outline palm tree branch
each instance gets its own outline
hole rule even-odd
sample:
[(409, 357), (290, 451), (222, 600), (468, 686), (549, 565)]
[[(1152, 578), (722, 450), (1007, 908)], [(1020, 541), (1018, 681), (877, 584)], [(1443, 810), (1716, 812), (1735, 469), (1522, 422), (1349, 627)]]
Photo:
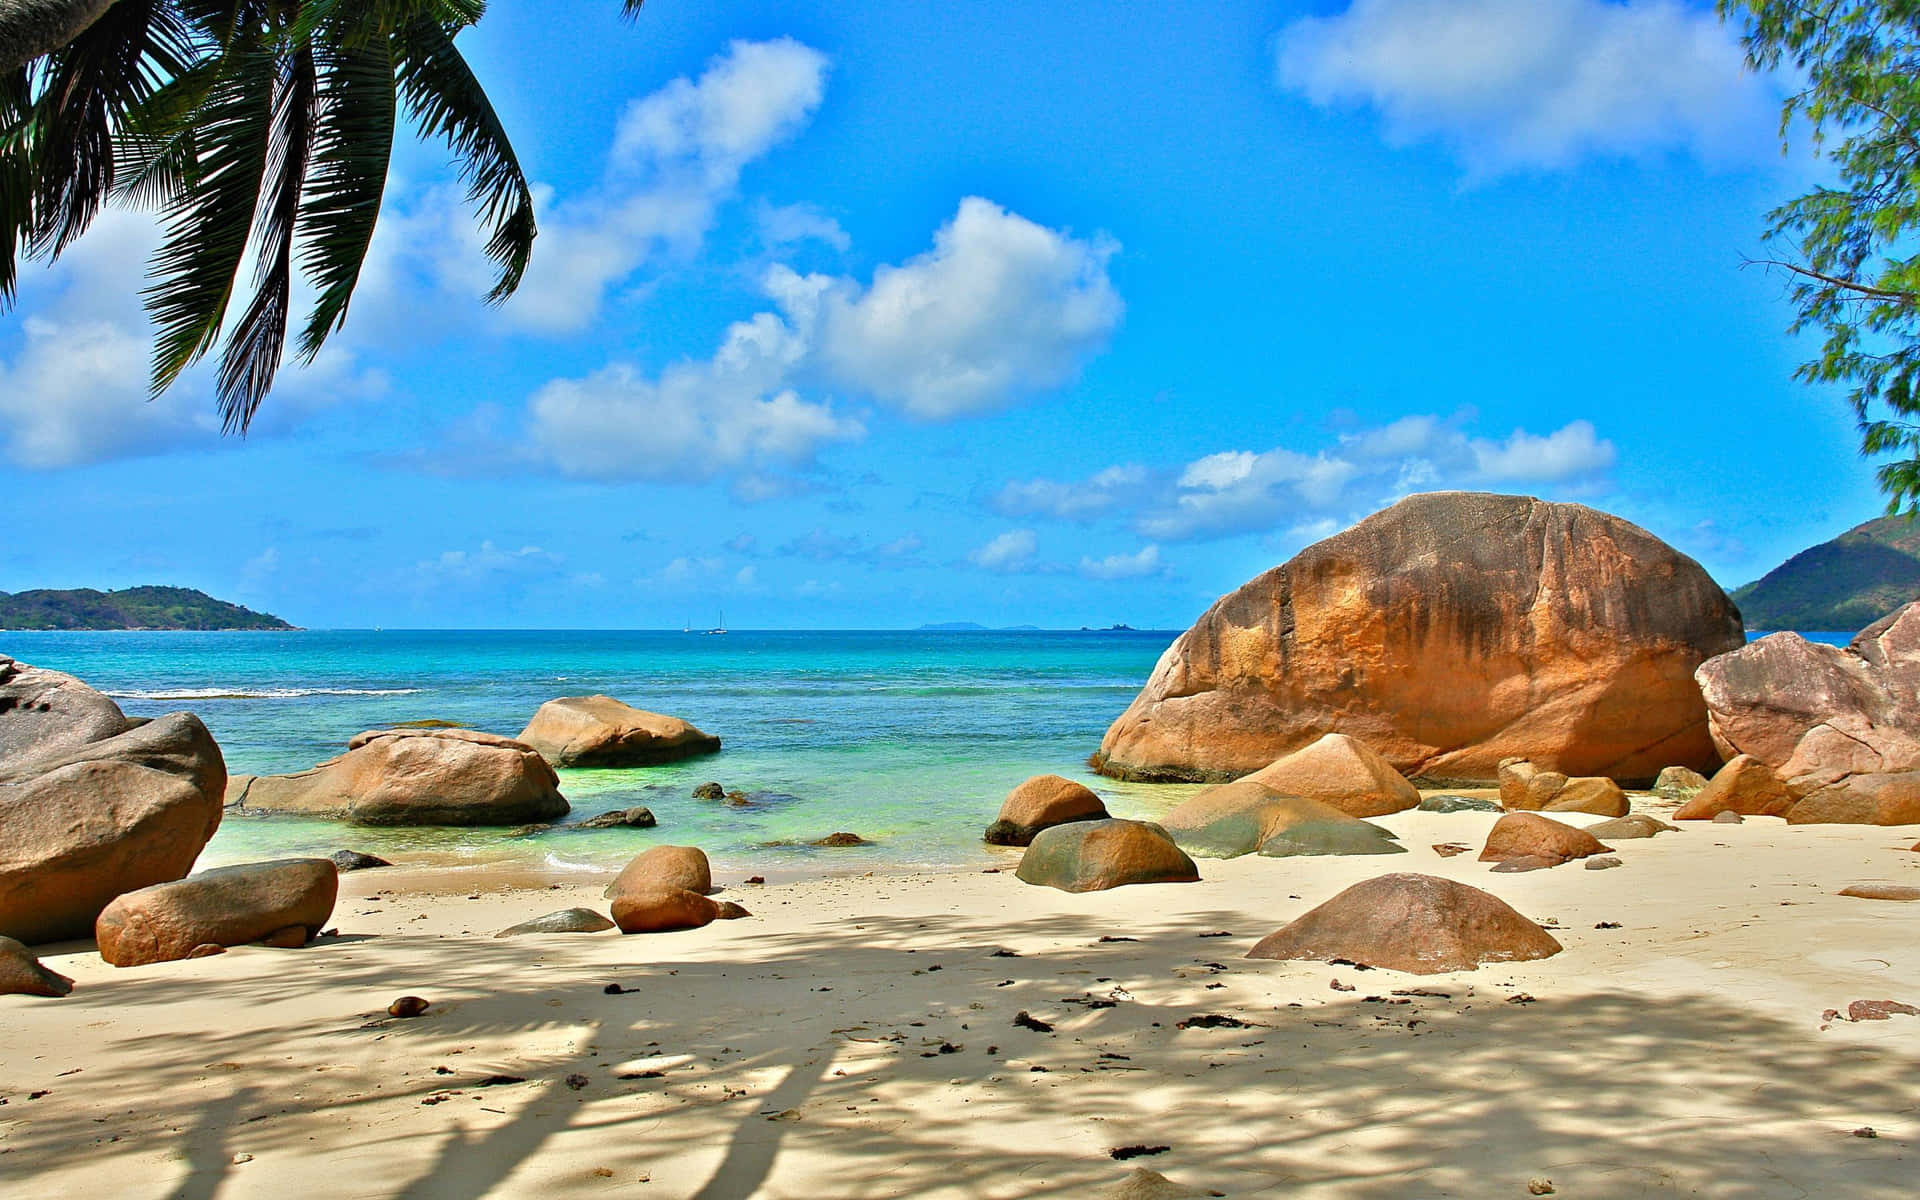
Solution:
[(321, 80), (307, 193), (301, 215), (301, 266), (319, 292), (300, 343), (300, 357), (310, 362), (333, 331), (343, 322), (381, 211), (395, 130), (397, 102), (391, 42), (380, 38), (338, 50), (330, 56)]

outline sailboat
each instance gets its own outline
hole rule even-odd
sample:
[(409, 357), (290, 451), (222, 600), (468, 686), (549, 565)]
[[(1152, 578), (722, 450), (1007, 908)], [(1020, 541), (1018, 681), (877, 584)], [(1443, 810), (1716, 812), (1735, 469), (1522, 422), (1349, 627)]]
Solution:
[(714, 628), (703, 631), (707, 635), (724, 635), (729, 632), (726, 627), (723, 608), (720, 612), (719, 624)]

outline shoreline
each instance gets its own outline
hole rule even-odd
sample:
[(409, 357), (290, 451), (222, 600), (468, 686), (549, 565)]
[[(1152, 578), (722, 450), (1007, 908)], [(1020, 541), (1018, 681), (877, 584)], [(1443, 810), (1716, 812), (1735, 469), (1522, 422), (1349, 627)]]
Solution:
[[(507, 925), (574, 904), (598, 907), (604, 878), (395, 867), (343, 875), (335, 936), (303, 950), (239, 949), (213, 958), (117, 970), (79, 946), (48, 947), (47, 963), (78, 981), (64, 1001), (0, 997), (0, 1170), (48, 1194), (252, 1196), (332, 1188), (342, 1195), (1095, 1196), (1144, 1164), (1185, 1185), (1236, 1195), (1523, 1196), (1530, 1177), (1550, 1177), (1560, 1195), (1904, 1196), (1920, 1158), (1911, 1081), (1920, 1065), (1920, 1018), (1822, 1021), (1856, 999), (1920, 1002), (1920, 907), (1836, 896), (1847, 883), (1920, 881), (1919, 828), (1686, 824), (1682, 832), (1615, 845), (1624, 868), (1495, 875), (1470, 855), (1442, 859), (1430, 844), (1483, 840), (1494, 815), (1405, 813), (1381, 819), (1410, 850), (1388, 858), (1201, 859), (1202, 882), (1068, 895), (973, 869), (746, 885), (727, 867), (715, 879), (754, 916), (677, 934), (492, 937)], [(1566, 949), (1550, 959), (1432, 977), (1243, 958), (1253, 942), (1349, 884), (1397, 870), (1472, 882), (1546, 924)], [(403, 993), (434, 1002), (417, 1021), (387, 1019), (384, 1006)], [(1178, 1028), (1207, 1013), (1247, 1022), (1245, 1028)], [(1110, 1150), (1166, 1144), (1167, 1152), (1120, 1163)], [(1050, 1035), (1013, 1026), (1020, 1011), (1055, 1026)]]

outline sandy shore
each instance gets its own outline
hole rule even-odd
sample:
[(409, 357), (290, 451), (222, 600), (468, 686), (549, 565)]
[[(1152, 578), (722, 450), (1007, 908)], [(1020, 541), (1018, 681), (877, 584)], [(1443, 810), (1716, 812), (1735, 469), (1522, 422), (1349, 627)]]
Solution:
[[(77, 945), (45, 959), (79, 984), (64, 1001), (0, 997), (0, 1195), (198, 1198), (303, 1196), (1013, 1197), (1102, 1195), (1138, 1164), (1226, 1196), (1525, 1197), (1530, 1177), (1548, 1176), (1562, 1197), (1907, 1197), (1920, 1173), (1920, 1017), (1855, 1023), (1821, 1017), (1856, 1000), (1920, 1001), (1920, 906), (1836, 896), (1853, 881), (1920, 883), (1919, 829), (1690, 824), (1683, 833), (1618, 844), (1624, 868), (1493, 875), (1470, 855), (1441, 859), (1431, 842), (1480, 843), (1492, 816), (1411, 813), (1383, 819), (1413, 851), (1392, 857), (1202, 861), (1204, 881), (1073, 896), (1023, 885), (1007, 872), (830, 879), (763, 887), (719, 879), (755, 917), (668, 935), (492, 938), (504, 926), (569, 904), (598, 905), (603, 878), (548, 880), (528, 872), (388, 870), (346, 875), (333, 938), (303, 950), (242, 949), (209, 959), (118, 971)], [(1350, 883), (1397, 869), (1475, 882), (1552, 928), (1567, 950), (1541, 962), (1433, 977), (1243, 959), (1252, 942)], [(423, 1018), (393, 1021), (384, 1008), (403, 993), (433, 1001)], [(1206, 1013), (1235, 1017), (1245, 1028), (1179, 1028)], [(1167, 1145), (1163, 1154), (1119, 1163), (1111, 1149)], [(1021, 1010), (1054, 1026), (1052, 1034), (1014, 1027)]]

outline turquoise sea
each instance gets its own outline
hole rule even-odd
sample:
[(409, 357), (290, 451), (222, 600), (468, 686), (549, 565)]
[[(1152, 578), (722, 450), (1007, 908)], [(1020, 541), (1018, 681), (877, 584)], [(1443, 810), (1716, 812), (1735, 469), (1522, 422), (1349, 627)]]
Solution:
[[(643, 708), (680, 715), (724, 740), (721, 754), (658, 768), (560, 771), (574, 819), (639, 804), (653, 809), (658, 828), (551, 832), (518, 839), (498, 830), (379, 830), (293, 818), (233, 818), (223, 823), (202, 865), (348, 848), (436, 861), (534, 859), (559, 867), (616, 866), (652, 843), (701, 845), (722, 869), (769, 876), (985, 865), (1007, 859), (978, 840), (1008, 789), (1032, 774), (1054, 771), (1095, 785), (1117, 815), (1158, 815), (1194, 789), (1099, 780), (1084, 767), (1109, 722), (1127, 706), (1174, 632), (731, 632), (723, 636), (643, 631), (303, 631), (284, 633), (0, 633), (0, 653), (75, 675), (113, 696), (131, 716), (193, 710), (220, 740), (231, 773), (281, 773), (305, 768), (341, 752), (357, 731), (431, 718), (514, 736), (544, 700), (603, 692)], [(762, 797), (745, 810), (691, 798), (692, 788), (709, 779)], [(872, 848), (817, 849), (803, 844), (841, 830), (875, 841)]]

